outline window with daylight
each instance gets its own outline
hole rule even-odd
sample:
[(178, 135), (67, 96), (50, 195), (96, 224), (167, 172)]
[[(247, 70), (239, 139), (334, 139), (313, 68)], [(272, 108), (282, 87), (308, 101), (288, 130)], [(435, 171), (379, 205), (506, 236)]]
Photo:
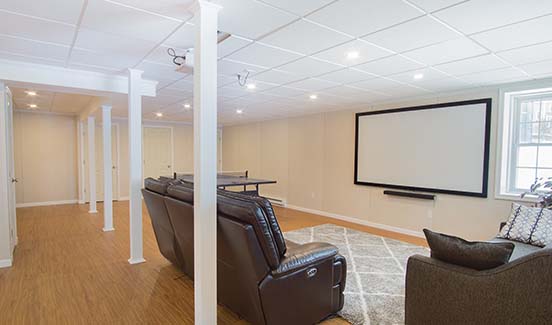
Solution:
[(543, 177), (552, 177), (552, 89), (541, 89), (537, 90), (505, 93), (502, 120), (502, 146), (500, 188), (500, 195), (516, 196), (529, 189), (530, 185), (534, 183), (536, 179)]

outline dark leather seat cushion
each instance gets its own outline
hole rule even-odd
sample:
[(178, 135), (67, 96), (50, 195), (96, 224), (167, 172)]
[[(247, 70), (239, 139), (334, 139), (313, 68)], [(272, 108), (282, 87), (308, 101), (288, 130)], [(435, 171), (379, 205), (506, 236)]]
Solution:
[(278, 268), (272, 271), (273, 276), (278, 277), (293, 272), (298, 269), (303, 268), (307, 265), (312, 265), (333, 256), (337, 255), (338, 251), (338, 248), (330, 244), (317, 242), (302, 244), (291, 247), (280, 262)]

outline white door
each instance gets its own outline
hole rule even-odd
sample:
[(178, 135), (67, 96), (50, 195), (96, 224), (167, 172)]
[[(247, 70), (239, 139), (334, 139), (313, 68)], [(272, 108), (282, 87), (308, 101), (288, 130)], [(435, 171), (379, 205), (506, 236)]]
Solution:
[[(95, 133), (95, 144), (96, 188), (96, 197), (98, 201), (103, 201), (104, 197), (104, 177), (103, 154), (103, 131), (102, 126), (97, 126)], [(118, 168), (117, 164), (118, 150), (118, 133), (117, 126), (113, 124), (112, 129), (112, 170), (111, 168), (112, 176), (112, 191), (114, 200), (118, 200)]]
[(143, 138), (143, 178), (151, 177), (156, 178), (160, 176), (171, 177), (173, 172), (172, 161), (172, 129), (169, 127), (144, 127)]
[(13, 105), (11, 92), (7, 89), (6, 103), (7, 111), (6, 109), (7, 139), (7, 148), (8, 158), (7, 156), (8, 163), (9, 183), (8, 204), (10, 227), (10, 237), (11, 249), (13, 252), (13, 249), (17, 243), (17, 230), (16, 207), (16, 187), (15, 187), (17, 180), (15, 173), (13, 146)]

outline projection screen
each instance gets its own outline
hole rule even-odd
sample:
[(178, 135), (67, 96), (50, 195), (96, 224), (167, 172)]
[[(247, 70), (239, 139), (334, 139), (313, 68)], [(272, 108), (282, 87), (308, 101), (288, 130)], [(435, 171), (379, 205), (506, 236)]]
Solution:
[(491, 98), (467, 101), (360, 113), (356, 113), (355, 148), (355, 184), (416, 191), (421, 191), (479, 197), (487, 197), (489, 148), (491, 117)]

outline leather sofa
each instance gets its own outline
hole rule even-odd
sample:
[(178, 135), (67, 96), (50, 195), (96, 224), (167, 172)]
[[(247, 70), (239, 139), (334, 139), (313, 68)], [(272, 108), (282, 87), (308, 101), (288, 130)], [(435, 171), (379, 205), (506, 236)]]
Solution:
[[(334, 314), (342, 309), (344, 300), (343, 292), (346, 284), (346, 261), (338, 252), (335, 246), (324, 243), (310, 243), (301, 245), (285, 240), (270, 202), (263, 198), (219, 190), (217, 201), (218, 220), (217, 224), (217, 253), (218, 301), (252, 324), (314, 324)], [(146, 179), (143, 194), (152, 222), (161, 253), (192, 279), (194, 274), (193, 261), (193, 189), (184, 183), (174, 184), (166, 180)], [(172, 232), (166, 229), (167, 225), (172, 226)], [(167, 247), (172, 242), (172, 248)]]
[(513, 242), (515, 247), (509, 262), (496, 268), (480, 271), (451, 264), (432, 258), (419, 255), (412, 256), (407, 262), (405, 315), (405, 324), (410, 325), (455, 324), (492, 325), (522, 324), (526, 325), (549, 324), (552, 319), (552, 248), (542, 248), (522, 243), (495, 238), (492, 242)]

